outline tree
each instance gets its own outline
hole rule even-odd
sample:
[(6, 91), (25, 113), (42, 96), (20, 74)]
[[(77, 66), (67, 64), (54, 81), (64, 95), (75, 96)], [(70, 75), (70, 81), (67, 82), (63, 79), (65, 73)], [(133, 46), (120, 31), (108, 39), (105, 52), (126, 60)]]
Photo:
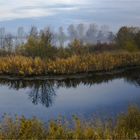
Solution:
[(53, 35), (50, 30), (49, 28), (45, 28), (41, 33), (40, 35), (41, 37), (41, 41), (40, 42), (42, 46), (48, 48), (46, 47), (51, 47), (52, 46), (51, 42), (52, 44)]
[(29, 36), (36, 38), (38, 37), (38, 32), (37, 27), (33, 26), (32, 26), (29, 33)]
[(81, 54), (83, 47), (82, 49), (81, 41), (77, 39), (76, 39), (70, 43), (69, 46), (69, 47), (73, 54)]
[(23, 48), (25, 55), (33, 57), (38, 56), (39, 56), (39, 52), (40, 52), (39, 48), (39, 44), (38, 40), (31, 36), (28, 38), (28, 39), (27, 43), (24, 45), (23, 46), (24, 50)]
[(104, 43), (108, 41), (109, 30), (109, 26), (105, 25), (101, 26), (101, 30), (100, 28), (102, 34), (101, 36), (101, 38), (102, 36), (101, 41)]
[(77, 28), (77, 32), (78, 36), (77, 34), (79, 41), (80, 39), (81, 44), (84, 40), (84, 35), (85, 29), (84, 24), (78, 24)]
[(108, 36), (107, 39), (109, 43), (113, 42), (115, 38), (115, 34), (114, 36), (113, 32), (108, 32)]
[(128, 40), (125, 42), (124, 49), (125, 49), (130, 52), (137, 51), (138, 49), (136, 44), (134, 40)]
[(136, 33), (136, 28), (130, 27), (124, 27), (120, 28), (120, 29), (117, 34), (116, 38), (116, 42), (119, 48), (129, 50), (127, 51), (131, 51), (136, 50), (137, 46), (135, 39)]
[(5, 28), (0, 28), (0, 47), (3, 48), (4, 48), (4, 42), (5, 32)]
[(17, 31), (17, 37), (16, 46), (22, 45), (23, 44), (25, 39), (25, 35), (24, 28), (23, 27), (19, 27)]
[(69, 38), (71, 42), (75, 40), (76, 38), (77, 40), (77, 32), (74, 25), (72, 24), (68, 27), (67, 31), (68, 29)]
[(104, 34), (102, 30), (101, 29), (98, 33), (97, 38), (97, 43), (102, 43), (104, 38)]
[(12, 52), (13, 44), (13, 36), (11, 34), (7, 34), (5, 37), (4, 42), (4, 49), (9, 52)]
[(140, 30), (136, 33), (135, 40), (137, 45), (140, 50)]
[(87, 43), (92, 44), (96, 43), (97, 41), (98, 28), (97, 25), (93, 24), (90, 24), (88, 29), (86, 33), (86, 39)]
[(61, 27), (59, 28), (58, 39), (60, 47), (63, 47), (64, 45), (65, 39), (66, 41), (66, 36), (64, 32), (63, 27)]
[(109, 30), (109, 26), (107, 25), (102, 25), (101, 27), (101, 31), (102, 31), (104, 35), (108, 34)]

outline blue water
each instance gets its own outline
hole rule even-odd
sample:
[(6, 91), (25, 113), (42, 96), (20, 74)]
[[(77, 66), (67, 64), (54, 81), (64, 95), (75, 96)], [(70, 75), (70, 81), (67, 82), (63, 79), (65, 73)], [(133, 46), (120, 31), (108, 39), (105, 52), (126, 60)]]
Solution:
[(53, 118), (54, 119), (61, 115), (69, 118), (70, 117), (75, 114), (85, 118), (89, 118), (94, 115), (102, 117), (116, 117), (118, 114), (126, 111), (129, 105), (138, 105), (140, 108), (140, 82), (139, 69), (136, 74), (135, 71), (131, 71), (129, 76), (125, 75), (118, 76), (114, 77), (98, 78), (93, 77), (75, 80), (57, 81), (38, 81), (34, 82), (20, 81), (0, 81), (0, 117), (5, 113), (12, 115), (19, 115), (19, 116), (23, 115), (28, 118), (35, 116), (41, 120), (46, 121)]

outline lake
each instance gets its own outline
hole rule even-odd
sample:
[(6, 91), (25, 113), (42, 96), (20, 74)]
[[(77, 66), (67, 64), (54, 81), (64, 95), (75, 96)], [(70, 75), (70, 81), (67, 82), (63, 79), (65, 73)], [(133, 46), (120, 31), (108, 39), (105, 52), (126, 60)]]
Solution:
[(126, 111), (129, 105), (136, 105), (140, 107), (140, 69), (139, 68), (131, 70), (128, 70), (122, 73), (113, 75), (95, 75), (88, 77), (67, 79), (63, 80), (38, 80), (34, 81), (18, 80), (10, 80), (0, 79), (0, 116), (6, 113), (12, 116), (16, 115), (20, 116), (23, 115), (28, 118), (35, 116), (43, 121), (47, 121), (51, 119), (54, 119), (61, 115), (69, 118), (75, 114), (81, 117), (88, 118), (95, 116), (100, 116), (101, 118), (112, 117), (116, 117), (117, 115)]

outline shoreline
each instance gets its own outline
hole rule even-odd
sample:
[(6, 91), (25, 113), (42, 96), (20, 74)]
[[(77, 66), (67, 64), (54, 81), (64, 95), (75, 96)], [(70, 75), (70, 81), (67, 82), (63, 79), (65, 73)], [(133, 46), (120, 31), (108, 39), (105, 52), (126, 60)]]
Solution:
[(74, 79), (78, 79), (88, 77), (96, 76), (113, 75), (122, 73), (126, 71), (136, 69), (140, 69), (140, 66), (127, 66), (129, 67), (122, 68), (118, 68), (113, 70), (107, 71), (101, 70), (103, 71), (98, 71), (86, 72), (71, 74), (52, 74), (44, 75), (24, 76), (18, 76), (10, 74), (8, 75), (9, 74), (5, 75), (7, 74), (1, 74), (0, 77), (1, 80), (23, 80), (28, 81), (43, 80), (41, 81), (50, 80), (56, 80), (60, 81), (58, 80)]

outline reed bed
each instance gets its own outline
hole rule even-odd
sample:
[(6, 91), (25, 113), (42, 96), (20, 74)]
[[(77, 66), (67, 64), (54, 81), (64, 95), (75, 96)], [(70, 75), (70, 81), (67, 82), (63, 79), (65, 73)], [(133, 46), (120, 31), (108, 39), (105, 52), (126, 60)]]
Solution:
[(12, 56), (0, 57), (0, 74), (17, 75), (21, 75), (25, 76), (30, 75), (39, 75), (58, 74), (72, 74), (84, 72), (90, 72), (105, 71), (109, 71), (114, 70), (120, 68), (131, 67), (136, 66), (140, 66), (140, 53), (130, 53), (126, 52), (114, 53), (109, 53), (105, 52), (107, 53), (91, 54), (81, 56), (79, 55), (74, 55), (66, 59), (58, 58), (54, 60), (48, 60), (50, 59), (45, 60), (38, 57), (34, 58), (22, 56)]
[(134, 66), (139, 66), (140, 64), (140, 53), (129, 53), (125, 52), (123, 53), (107, 53), (95, 54), (91, 54), (83, 56), (77, 56), (75, 55), (66, 59), (58, 59), (55, 61), (49, 61), (47, 64), (47, 71), (51, 73), (62, 74), (67, 74), (83, 72), (87, 72), (102, 71), (109, 71), (118, 68), (122, 68)]
[(140, 139), (140, 111), (137, 107), (131, 106), (129, 108), (127, 113), (119, 115), (117, 119), (113, 120), (109, 119), (105, 121), (101, 121), (100, 119), (94, 120), (93, 119), (89, 120), (82, 120), (75, 116), (74, 115), (73, 120), (72, 122), (68, 121), (62, 117), (60, 117), (56, 120), (50, 120), (47, 124), (37, 119), (38, 118), (27, 119), (24, 117), (17, 117), (13, 118), (9, 116), (5, 115), (1, 121), (0, 124), (0, 139), (54, 139), (78, 139), (92, 139), (96, 140), (101, 139), (115, 140), (122, 139)]
[(5, 74), (22, 75), (38, 75), (45, 74), (46, 72), (46, 65), (44, 61), (43, 61), (38, 57), (37, 57), (34, 59), (30, 57), (18, 56), (8, 56), (6, 57), (1, 57), (0, 60), (0, 74)]

